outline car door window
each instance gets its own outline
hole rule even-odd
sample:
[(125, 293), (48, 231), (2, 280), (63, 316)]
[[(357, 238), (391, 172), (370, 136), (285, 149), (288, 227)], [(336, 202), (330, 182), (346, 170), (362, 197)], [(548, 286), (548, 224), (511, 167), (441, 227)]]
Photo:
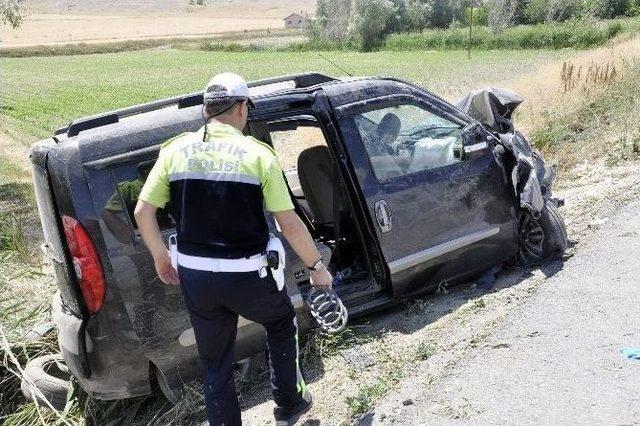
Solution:
[[(138, 229), (134, 214), (135, 207), (140, 193), (148, 175), (154, 165), (155, 161), (145, 161), (137, 164), (131, 164), (114, 170), (114, 178), (116, 185), (115, 191), (108, 200), (103, 211), (103, 218), (107, 226), (119, 241), (129, 237), (129, 232), (126, 216), (134, 230)], [(160, 230), (163, 231), (175, 228), (175, 222), (169, 213), (171, 210), (171, 203), (167, 203), (164, 209), (158, 209), (156, 214)]]
[(403, 104), (396, 106), (373, 110), (356, 115), (354, 119), (377, 179), (381, 181), (397, 177), (451, 165), (461, 161), (462, 143), (462, 126), (414, 104)]

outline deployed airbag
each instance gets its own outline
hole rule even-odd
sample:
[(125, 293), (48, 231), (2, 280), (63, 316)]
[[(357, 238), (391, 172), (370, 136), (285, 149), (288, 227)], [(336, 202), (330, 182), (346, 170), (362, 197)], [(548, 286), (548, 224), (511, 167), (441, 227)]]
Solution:
[(414, 152), (413, 159), (409, 168), (409, 172), (416, 172), (448, 165), (456, 162), (454, 155), (454, 145), (457, 143), (458, 139), (454, 137), (448, 137), (441, 139), (423, 138), (414, 145)]

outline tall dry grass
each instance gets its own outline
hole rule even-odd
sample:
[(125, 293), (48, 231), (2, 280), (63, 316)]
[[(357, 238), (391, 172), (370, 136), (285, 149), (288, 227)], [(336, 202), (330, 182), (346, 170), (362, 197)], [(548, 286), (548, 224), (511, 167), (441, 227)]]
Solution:
[(640, 72), (638, 62), (640, 55), (640, 38), (623, 39), (611, 46), (569, 56), (563, 60), (547, 65), (531, 76), (525, 77), (514, 83), (513, 88), (524, 97), (525, 102), (515, 116), (517, 127), (523, 130), (542, 151), (549, 160), (557, 164), (561, 173), (567, 172), (580, 162), (605, 158), (620, 148), (638, 132), (637, 118), (640, 113)]

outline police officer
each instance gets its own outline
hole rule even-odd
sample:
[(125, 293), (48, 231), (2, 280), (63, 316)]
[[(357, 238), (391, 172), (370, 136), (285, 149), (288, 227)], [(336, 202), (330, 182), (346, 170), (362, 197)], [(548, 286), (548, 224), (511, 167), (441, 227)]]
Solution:
[[(153, 257), (158, 277), (167, 284), (180, 285), (194, 330), (198, 349), (204, 368), (204, 393), (210, 425), (241, 425), (241, 417), (233, 377), (234, 352), (238, 315), (261, 324), (266, 328), (271, 370), (271, 384), (275, 402), (274, 415), (277, 425), (294, 424), (300, 416), (310, 409), (312, 400), (299, 368), (296, 319), (291, 301), (276, 274), (268, 268), (267, 247), (281, 247), (278, 240), (270, 237), (264, 211), (272, 212), (285, 238), (310, 270), (312, 286), (331, 286), (332, 279), (306, 227), (296, 214), (275, 153), (270, 146), (242, 133), (247, 121), (248, 112), (253, 106), (245, 80), (236, 74), (225, 73), (214, 76), (205, 89), (203, 113), (206, 123), (200, 131), (180, 135), (164, 144), (139, 196), (135, 217), (143, 238)], [(161, 237), (155, 213), (170, 200), (177, 229), (177, 271), (172, 265), (171, 256)]]

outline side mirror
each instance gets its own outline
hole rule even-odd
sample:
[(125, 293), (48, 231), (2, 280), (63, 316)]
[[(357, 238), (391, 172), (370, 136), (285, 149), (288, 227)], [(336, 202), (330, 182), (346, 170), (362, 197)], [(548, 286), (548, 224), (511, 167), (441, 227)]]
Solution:
[(488, 133), (479, 122), (468, 124), (462, 131), (461, 138), (462, 140), (461, 159), (465, 159), (478, 154), (475, 153), (482, 153), (488, 146)]

